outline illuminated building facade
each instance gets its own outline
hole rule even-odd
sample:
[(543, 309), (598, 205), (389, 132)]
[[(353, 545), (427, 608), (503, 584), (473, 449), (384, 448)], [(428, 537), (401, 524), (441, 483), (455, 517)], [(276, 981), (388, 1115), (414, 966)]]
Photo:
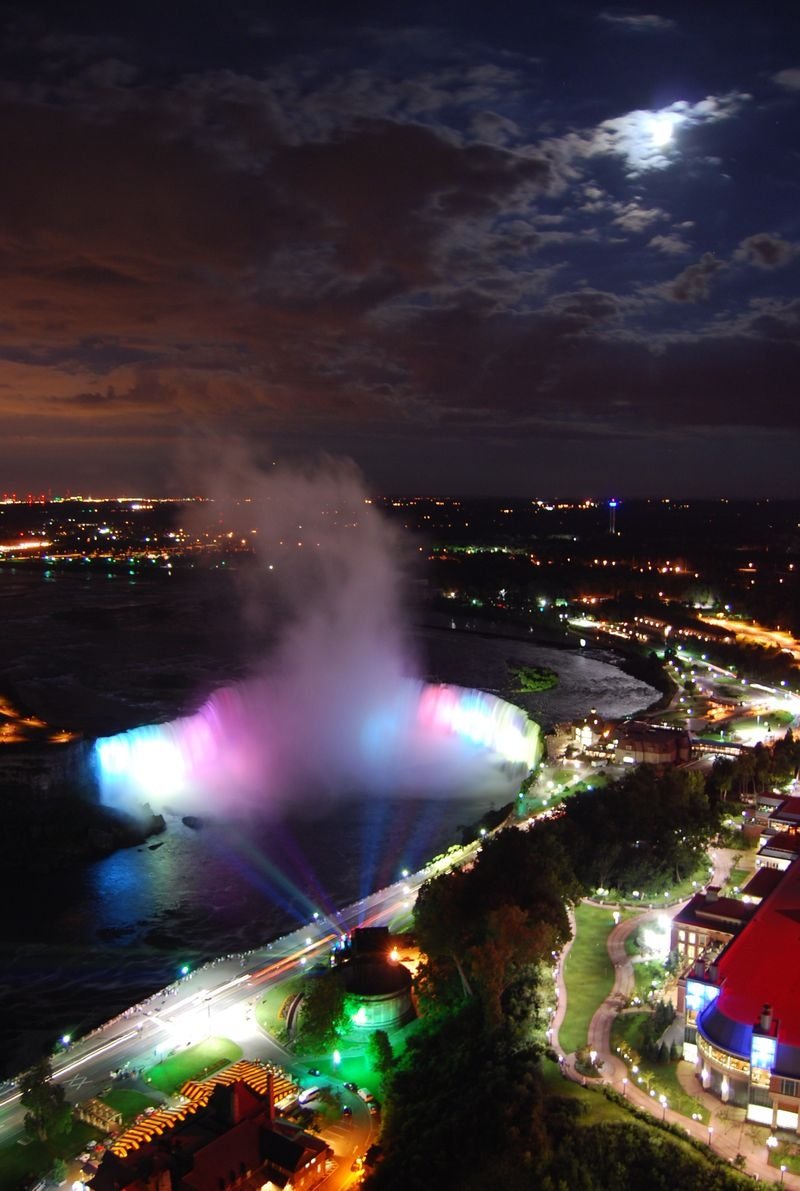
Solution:
[(694, 1062), (702, 1086), (723, 1100), (746, 1108), (747, 1119), (773, 1127), (800, 1131), (800, 1003), (795, 992), (800, 985), (800, 948), (797, 944), (800, 921), (800, 863), (792, 863), (774, 890), (755, 907), (751, 916), (711, 963), (698, 958), (680, 983), (685, 1019), (684, 1057)]
[(105, 1155), (89, 1186), (95, 1191), (252, 1191), (265, 1185), (291, 1186), (298, 1191), (310, 1191), (326, 1177), (331, 1151), (324, 1141), (275, 1116), (274, 1105), (276, 1078), (272, 1071), (259, 1069), (256, 1064), (237, 1064), (239, 1077), (232, 1082), (213, 1081), (210, 1087), (202, 1088), (198, 1099), (171, 1113), (152, 1114), (165, 1118), (158, 1123), (146, 1118), (139, 1135), (134, 1127), (118, 1138)]

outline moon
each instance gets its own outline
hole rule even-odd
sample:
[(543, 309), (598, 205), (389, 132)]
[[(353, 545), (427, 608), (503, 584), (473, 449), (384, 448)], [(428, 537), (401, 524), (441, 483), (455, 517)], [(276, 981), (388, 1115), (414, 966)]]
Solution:
[(677, 113), (663, 112), (651, 117), (648, 130), (654, 146), (663, 148), (672, 142), (675, 128), (680, 122), (681, 118)]

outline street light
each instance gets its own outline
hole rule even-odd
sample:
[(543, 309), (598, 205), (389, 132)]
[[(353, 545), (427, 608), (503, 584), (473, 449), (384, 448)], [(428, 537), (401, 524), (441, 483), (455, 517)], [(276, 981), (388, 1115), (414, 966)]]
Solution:
[(711, 1148), (712, 1142), (713, 1126), (709, 1125), (708, 1128), (708, 1144)]
[(665, 1121), (668, 1104), (666, 1097), (662, 1094), (659, 1098), (660, 1103), (662, 1107), (662, 1121)]
[(624, 1098), (627, 1098), (627, 1089), (628, 1081), (627, 1077), (623, 1077), (622, 1082), (623, 1094)]
[(784, 1177), (787, 1167), (785, 1164), (782, 1164), (780, 1168), (781, 1174), (780, 1183), (783, 1184), (784, 1182)]

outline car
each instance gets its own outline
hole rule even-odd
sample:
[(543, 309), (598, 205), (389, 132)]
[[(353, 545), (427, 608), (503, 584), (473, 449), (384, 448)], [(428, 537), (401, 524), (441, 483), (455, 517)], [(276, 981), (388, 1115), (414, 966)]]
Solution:
[(298, 1101), (301, 1105), (305, 1106), (311, 1101), (319, 1097), (321, 1090), (319, 1086), (312, 1086), (312, 1087), (302, 1090), (298, 1097)]
[(319, 1076), (321, 1073), (320, 1069), (316, 1067), (311, 1067), (308, 1069), (308, 1073), (312, 1076)]
[(357, 1084), (351, 1081), (344, 1082), (344, 1087), (348, 1090), (357, 1094), (358, 1090)]
[(347, 1118), (352, 1117), (352, 1107), (345, 1105), (342, 1110), (342, 1116)]
[(368, 1108), (371, 1115), (375, 1116), (380, 1115), (380, 1104), (373, 1099), (368, 1102)]
[(369, 1103), (374, 1100), (373, 1094), (366, 1088), (358, 1088), (357, 1091), (358, 1096), (366, 1103)]

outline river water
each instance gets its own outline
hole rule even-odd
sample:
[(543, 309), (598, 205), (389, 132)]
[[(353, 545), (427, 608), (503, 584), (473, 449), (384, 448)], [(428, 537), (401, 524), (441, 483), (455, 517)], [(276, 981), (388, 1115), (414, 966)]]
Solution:
[[(176, 977), (180, 964), (250, 947), (309, 920), (314, 909), (323, 914), (397, 879), (404, 868), (414, 869), (460, 836), (459, 827), (514, 796), (517, 780), (498, 769), (480, 792), (464, 797), (391, 800), (341, 795), (334, 800), (314, 789), (275, 822), (207, 822), (198, 831), (171, 815), (165, 835), (87, 866), (37, 875), (34, 887), (17, 891), (3, 916), (0, 989), (0, 1074), (20, 1069), (41, 1044), (64, 1032), (81, 1032)], [(235, 583), (214, 573), (144, 581), (89, 572), (46, 574), (32, 570), (1, 572), (3, 682), (50, 723), (103, 733), (168, 718), (197, 705), (215, 686), (247, 674), (254, 650), (266, 647), (238, 624)], [(559, 678), (551, 691), (513, 697), (545, 728), (596, 709), (608, 717), (624, 716), (654, 701), (657, 692), (620, 670), (611, 656), (548, 648), (525, 641), (450, 629), (448, 621), (418, 626), (413, 638), (425, 679), (481, 688), (510, 698), (508, 661), (552, 668)]]

